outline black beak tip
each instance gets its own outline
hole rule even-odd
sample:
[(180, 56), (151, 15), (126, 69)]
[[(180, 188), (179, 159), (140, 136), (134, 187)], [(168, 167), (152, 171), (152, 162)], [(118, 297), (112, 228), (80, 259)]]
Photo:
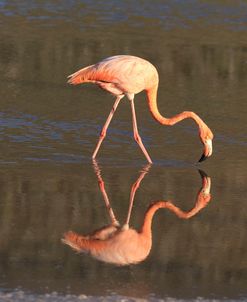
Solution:
[(202, 155), (198, 162), (202, 162), (206, 160), (208, 157), (203, 154)]
[(202, 179), (206, 177), (208, 177), (208, 176), (203, 170), (199, 169), (198, 170), (198, 171)]

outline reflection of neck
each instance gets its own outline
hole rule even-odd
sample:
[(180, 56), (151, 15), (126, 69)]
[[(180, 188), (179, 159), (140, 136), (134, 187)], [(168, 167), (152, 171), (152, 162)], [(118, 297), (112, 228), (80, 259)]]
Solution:
[(144, 221), (142, 226), (140, 232), (143, 236), (151, 239), (152, 235), (151, 230), (151, 228), (153, 217), (157, 210), (161, 208), (165, 208), (169, 210), (175, 214), (178, 217), (182, 219), (188, 219), (192, 217), (198, 213), (202, 208), (204, 208), (209, 201), (211, 197), (208, 193), (207, 202), (203, 202), (203, 200), (200, 194), (198, 194), (196, 204), (190, 211), (186, 212), (182, 210), (169, 201), (158, 201), (152, 204), (151, 205), (146, 212), (144, 217)]
[(166, 206), (165, 207), (166, 202), (160, 201), (161, 202), (157, 202), (150, 205), (145, 214), (143, 224), (141, 228), (140, 232), (142, 235), (151, 239), (152, 235), (151, 230), (151, 228), (153, 217), (157, 210), (161, 208), (165, 208)]

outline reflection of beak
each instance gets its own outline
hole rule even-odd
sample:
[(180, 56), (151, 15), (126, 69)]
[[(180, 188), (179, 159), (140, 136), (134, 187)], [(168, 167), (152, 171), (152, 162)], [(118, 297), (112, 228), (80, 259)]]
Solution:
[(199, 160), (199, 162), (201, 162), (205, 160), (212, 155), (212, 150), (213, 152), (212, 145), (212, 141), (213, 140), (209, 139), (205, 141), (204, 148), (204, 152)]
[(207, 195), (211, 194), (210, 193), (211, 187), (211, 178), (203, 171), (199, 169), (198, 172), (200, 173), (202, 180), (203, 183), (202, 184), (203, 193)]
[(211, 179), (212, 178), (208, 177), (206, 179), (206, 185), (205, 183), (204, 188), (203, 191), (204, 189), (204, 194), (209, 195), (210, 194), (211, 186)]
[(209, 177), (208, 176), (203, 170), (199, 169), (198, 170), (198, 171), (202, 179)]

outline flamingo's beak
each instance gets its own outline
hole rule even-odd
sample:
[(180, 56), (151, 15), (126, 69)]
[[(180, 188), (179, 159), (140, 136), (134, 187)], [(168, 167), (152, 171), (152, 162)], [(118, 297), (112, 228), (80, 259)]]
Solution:
[(201, 162), (205, 160), (212, 155), (213, 150), (212, 145), (212, 141), (211, 139), (207, 139), (206, 141), (205, 139), (204, 148), (204, 152), (199, 160), (199, 162)]
[(211, 180), (209, 176), (203, 171), (199, 169), (200, 170), (198, 170), (201, 176), (203, 182), (202, 186), (203, 188), (204, 194), (208, 195), (210, 194), (211, 186)]
[(204, 192), (207, 196), (208, 195), (210, 194), (211, 186), (211, 181), (210, 177), (207, 177), (206, 179), (206, 183), (204, 188)]

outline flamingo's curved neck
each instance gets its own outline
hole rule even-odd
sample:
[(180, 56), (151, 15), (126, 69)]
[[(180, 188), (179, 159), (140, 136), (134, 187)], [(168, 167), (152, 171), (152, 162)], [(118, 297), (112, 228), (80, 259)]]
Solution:
[(166, 207), (165, 203), (161, 202), (163, 203), (156, 203), (151, 205), (146, 212), (144, 218), (143, 224), (141, 228), (140, 232), (143, 236), (151, 238), (152, 236), (151, 228), (152, 224), (153, 217), (156, 212), (158, 209)]
[(185, 111), (174, 116), (170, 118), (167, 118), (161, 115), (157, 106), (157, 95), (158, 85), (153, 86), (153, 87), (146, 90), (149, 108), (151, 113), (155, 120), (157, 120), (160, 124), (164, 125), (171, 126), (187, 118), (192, 118), (199, 126), (199, 127), (203, 126), (204, 123), (198, 115), (193, 112), (187, 111)]

